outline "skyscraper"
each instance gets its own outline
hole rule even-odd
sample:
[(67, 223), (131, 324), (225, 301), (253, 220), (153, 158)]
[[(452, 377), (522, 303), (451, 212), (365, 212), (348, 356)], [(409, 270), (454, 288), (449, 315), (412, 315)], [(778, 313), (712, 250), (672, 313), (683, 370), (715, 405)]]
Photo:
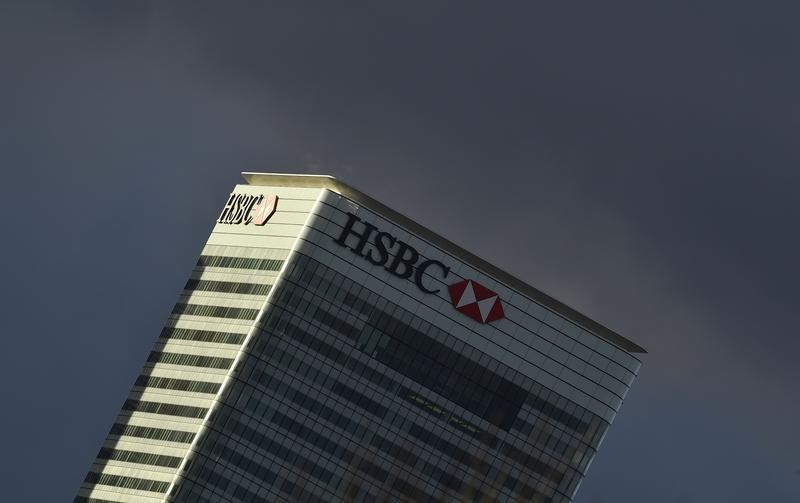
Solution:
[(79, 491), (76, 502), (319, 501), (511, 501), (570, 502), (637, 372), (644, 349), (342, 182), (326, 176), (243, 173), (247, 184), (234, 187), (187, 283)]

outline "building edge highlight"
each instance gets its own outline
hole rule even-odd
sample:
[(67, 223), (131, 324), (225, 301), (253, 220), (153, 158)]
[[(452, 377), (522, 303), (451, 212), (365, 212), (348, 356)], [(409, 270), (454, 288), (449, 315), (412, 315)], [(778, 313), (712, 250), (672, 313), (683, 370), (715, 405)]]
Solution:
[[(263, 327), (261, 321), (264, 314), (268, 309), (272, 295), (280, 286), (287, 262), (286, 260), (277, 273), (277, 277), (265, 299), (252, 326), (248, 331), (231, 365), (231, 369), (235, 369), (238, 363), (245, 355), (245, 349), (252, 338), (257, 336)], [(203, 423), (189, 447), (188, 453), (178, 468), (167, 490), (167, 494), (174, 493), (175, 485), (179, 483), (181, 479), (180, 474), (187, 470), (187, 464), (192, 461), (191, 453), (196, 446), (197, 441), (208, 427), (209, 419), (216, 411), (221, 401), (215, 400), (210, 406)], [(303, 231), (297, 236), (288, 253), (289, 258), (295, 253), (302, 239), (303, 232), (308, 228), (308, 221), (314, 217), (316, 207), (320, 202), (319, 197), (314, 204), (314, 209), (309, 212)], [(217, 397), (225, 393), (225, 389), (232, 381), (230, 372), (221, 384)]]

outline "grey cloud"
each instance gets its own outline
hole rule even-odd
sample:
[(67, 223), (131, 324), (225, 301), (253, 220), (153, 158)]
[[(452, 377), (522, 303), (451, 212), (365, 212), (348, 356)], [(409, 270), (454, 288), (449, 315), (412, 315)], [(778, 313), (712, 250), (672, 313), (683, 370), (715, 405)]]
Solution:
[[(0, 16), (0, 57), (6, 70), (0, 84), (3, 205), (8, 227), (13, 238), (2, 251), (9, 313), (2, 325), (4, 354), (35, 355), (35, 361), (17, 357), (4, 368), (12, 413), (0, 419), (3, 431), (24, 432), (8, 444), (21, 457), (6, 470), (40, 501), (65, 499), (74, 492), (176, 293), (222, 199), (243, 170), (320, 171), (334, 174), (648, 347), (643, 371), (585, 482), (579, 501), (797, 501), (800, 497), (797, 471), (796, 354), (798, 251), (796, 189), (798, 184), (796, 8), (786, 3), (756, 10), (744, 3), (672, 3), (668, 6), (505, 3), (503, 7), (403, 2), (392, 7), (242, 3), (231, 9), (212, 4), (6, 4)], [(33, 483), (46, 472), (52, 484)]]

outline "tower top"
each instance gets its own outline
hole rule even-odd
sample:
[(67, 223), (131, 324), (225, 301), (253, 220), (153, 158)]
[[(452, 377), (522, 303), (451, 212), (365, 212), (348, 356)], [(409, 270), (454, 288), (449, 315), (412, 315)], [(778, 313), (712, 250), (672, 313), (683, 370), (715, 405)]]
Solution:
[(538, 289), (486, 261), (449, 240), (355, 188), (329, 175), (245, 172), (241, 174), (249, 185), (288, 187), (323, 188), (339, 194), (379, 214), (423, 239), (453, 255), (500, 282), (528, 297), (556, 313), (574, 322), (602, 338), (630, 353), (647, 353), (644, 348)]

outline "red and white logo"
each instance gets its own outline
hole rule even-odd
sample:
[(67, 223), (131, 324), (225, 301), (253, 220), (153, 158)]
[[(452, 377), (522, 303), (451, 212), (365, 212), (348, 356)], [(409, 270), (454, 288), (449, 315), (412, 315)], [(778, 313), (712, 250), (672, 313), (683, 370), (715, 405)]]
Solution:
[(460, 312), (481, 323), (485, 324), (505, 317), (501, 301), (497, 293), (494, 292), (473, 280), (463, 280), (448, 286), (453, 306)]
[(277, 195), (268, 195), (263, 197), (259, 203), (252, 209), (252, 222), (254, 225), (261, 226), (265, 225), (270, 218), (275, 212), (277, 207), (278, 197)]

